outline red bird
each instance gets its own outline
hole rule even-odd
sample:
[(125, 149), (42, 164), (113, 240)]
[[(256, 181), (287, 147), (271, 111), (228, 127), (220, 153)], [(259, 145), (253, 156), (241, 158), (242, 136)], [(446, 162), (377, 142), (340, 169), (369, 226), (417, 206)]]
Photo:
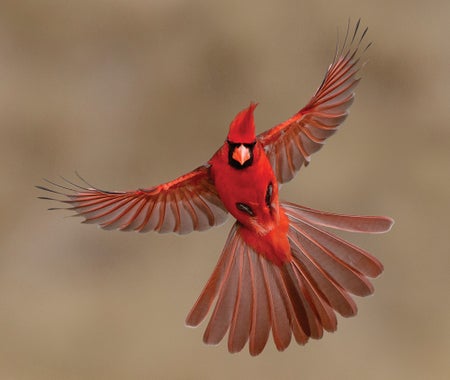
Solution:
[(71, 193), (37, 187), (66, 197), (62, 202), (69, 204), (69, 209), (84, 217), (86, 223), (95, 223), (106, 229), (186, 233), (203, 230), (222, 224), (230, 212), (237, 220), (231, 230), (221, 256), (211, 276), (185, 321), (188, 326), (197, 326), (202, 322), (215, 302), (203, 339), (207, 344), (218, 344), (228, 331), (228, 348), (230, 352), (239, 352), (248, 341), (250, 354), (257, 355), (263, 351), (271, 330), (277, 350), (284, 350), (290, 343), (292, 335), (299, 344), (305, 344), (309, 338), (321, 339), (324, 330), (332, 332), (337, 328), (336, 312), (345, 317), (354, 316), (358, 310), (350, 294), (365, 296), (371, 294), (374, 289), (367, 277), (377, 277), (384, 268), (374, 256), (329, 232), (327, 228), (356, 232), (379, 233), (388, 231), (394, 222), (391, 218), (379, 216), (357, 216), (328, 213), (279, 200), (279, 184), (289, 181), (302, 166), (308, 164), (312, 153), (317, 151), (345, 119), (354, 98), (354, 89), (359, 81), (357, 77), (361, 47), (367, 28), (359, 35), (359, 20), (352, 36), (347, 38), (328, 70), (322, 83), (308, 104), (288, 120), (263, 133), (256, 136), (253, 114), (256, 104), (252, 104), (237, 115), (231, 124), (227, 138), (223, 145), (206, 164), (170, 182), (150, 188), (126, 192), (104, 191), (91, 186), (80, 186), (68, 181), (69, 185), (63, 186), (49, 182)]

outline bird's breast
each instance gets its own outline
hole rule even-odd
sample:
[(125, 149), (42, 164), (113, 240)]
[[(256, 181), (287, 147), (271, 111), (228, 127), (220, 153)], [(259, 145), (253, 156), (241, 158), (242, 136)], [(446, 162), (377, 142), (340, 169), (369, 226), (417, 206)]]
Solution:
[(217, 189), (219, 196), (227, 209), (239, 222), (241, 235), (248, 245), (256, 251), (278, 265), (290, 259), (290, 249), (287, 237), (288, 223), (284, 212), (279, 206), (277, 181), (270, 164), (262, 148), (257, 146), (254, 151), (255, 155), (252, 165), (242, 169), (237, 169), (229, 165), (224, 156), (226, 152), (219, 151), (211, 161), (211, 176)]

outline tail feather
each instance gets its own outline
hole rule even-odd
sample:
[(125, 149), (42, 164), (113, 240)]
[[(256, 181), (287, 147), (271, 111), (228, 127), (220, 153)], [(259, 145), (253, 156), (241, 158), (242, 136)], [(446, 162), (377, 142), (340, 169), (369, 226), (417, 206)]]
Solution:
[(271, 323), (270, 313), (268, 313), (269, 307), (268, 299), (261, 266), (260, 266), (258, 257), (249, 246), (248, 251), (250, 262), (250, 270), (252, 278), (252, 315), (249, 340), (249, 350), (251, 355), (255, 356), (262, 352), (267, 342), (270, 333)]
[(277, 283), (281, 275), (277, 270), (278, 268), (267, 260), (261, 255), (259, 255), (259, 259), (265, 281), (269, 307), (269, 311), (272, 323), (272, 333), (275, 344), (279, 351), (283, 351), (289, 344), (291, 340), (291, 335), (290, 320), (282, 292), (280, 287)]
[(281, 273), (283, 288), (280, 293), (284, 296), (285, 302), (289, 310), (291, 324), (296, 341), (300, 344), (306, 344), (310, 336), (314, 334), (315, 327), (317, 326), (317, 319), (315, 313), (312, 313), (310, 308), (305, 307), (306, 304), (304, 294), (301, 288), (301, 283), (299, 283), (291, 267), (288, 265), (282, 270), (278, 269)]
[(245, 243), (241, 240), (235, 238), (230, 245), (229, 253), (230, 251), (223, 278), (218, 290), (217, 301), (204, 334), (203, 341), (208, 344), (218, 344), (223, 338), (229, 328), (231, 321), (237, 295), (241, 268), (240, 268), (242, 253), (241, 246)]
[(187, 326), (196, 326), (202, 322), (208, 313), (217, 295), (219, 288), (223, 281), (225, 269), (230, 263), (230, 256), (234, 254), (233, 250), (232, 250), (236, 243), (237, 235), (236, 236), (237, 225), (235, 224), (230, 232), (222, 253), (214, 270), (208, 281), (204, 287), (202, 292), (190, 312), (186, 320)]
[(290, 213), (293, 219), (306, 220), (315, 225), (323, 226), (345, 231), (365, 233), (381, 233), (388, 232), (391, 228), (394, 222), (391, 218), (383, 216), (362, 216), (338, 214), (321, 211), (287, 202), (283, 202), (283, 207), (287, 213)]
[[(383, 266), (380, 261), (366, 251), (319, 227), (322, 226), (337, 228), (337, 226), (326, 225), (318, 219), (319, 211), (308, 209), (310, 211), (314, 211), (314, 213), (303, 213), (304, 209), (302, 206), (298, 206), (291, 204), (283, 204), (284, 208), (293, 228), (302, 235), (307, 236), (311, 239), (317, 241), (323, 247), (334, 254), (338, 258), (363, 274), (370, 277), (377, 277), (383, 271)], [(359, 218), (366, 221), (370, 218), (376, 225), (380, 224), (378, 218), (383, 220), (389, 219), (391, 224), (385, 231), (389, 230), (393, 223), (391, 219), (385, 217), (365, 217), (351, 216), (352, 220)], [(366, 225), (367, 233), (377, 233), (381, 231), (369, 232), (370, 227)], [(314, 215), (314, 219), (309, 218), (310, 214)]]
[(304, 248), (305, 252), (309, 252), (310, 254), (309, 258), (314, 261), (321, 268), (341, 286), (353, 294), (360, 296), (366, 296), (372, 294), (374, 289), (368, 279), (357, 270), (341, 260), (314, 238), (300, 230), (294, 226), (292, 226), (292, 233), (298, 241)]
[(320, 294), (302, 270), (298, 263), (294, 260), (291, 265), (286, 265), (286, 268), (293, 280), (300, 285), (300, 290), (299, 294), (302, 300), (306, 312), (308, 316), (308, 326), (311, 326), (309, 336), (315, 339), (320, 339), (323, 334), (323, 328), (327, 331), (331, 332), (336, 330), (337, 322), (336, 315), (333, 310), (326, 301)]
[(310, 335), (310, 322), (308, 319), (307, 311), (304, 306), (305, 305), (295, 284), (285, 270), (281, 270), (282, 282), (282, 288), (281, 293), (283, 296), (289, 316), (291, 324), (292, 332), (297, 343), (303, 345), (308, 341)]
[(291, 248), (294, 259), (302, 270), (302, 274), (311, 281), (330, 306), (341, 314), (341, 315), (346, 317), (355, 315), (357, 311), (356, 304), (350, 296), (324, 269), (319, 266), (311, 255), (295, 236), (290, 235)]
[(290, 243), (292, 259), (281, 266), (276, 265), (252, 249), (243, 239), (239, 231), (241, 227), (237, 222), (233, 227), (218, 263), (200, 296), (186, 319), (187, 326), (196, 326), (205, 319), (215, 300), (216, 302), (204, 335), (204, 341), (209, 344), (218, 344), (228, 331), (228, 351), (240, 352), (248, 341), (250, 355), (258, 355), (264, 349), (271, 330), (275, 346), (281, 351), (288, 347), (293, 336), (298, 344), (305, 344), (309, 338), (320, 339), (324, 331), (335, 332), (337, 325), (336, 312), (346, 317), (355, 315), (358, 309), (350, 294), (365, 296), (373, 293), (373, 287), (367, 277), (375, 277), (383, 271), (382, 263), (365, 251), (326, 231), (323, 227), (330, 227), (347, 231), (377, 233), (389, 230), (393, 220), (383, 217), (350, 216), (326, 213), (285, 202), (282, 207), (289, 221), (288, 239)]
[(245, 345), (249, 336), (251, 323), (252, 301), (252, 288), (250, 268), (250, 258), (248, 254), (248, 247), (246, 247), (244, 254), (237, 258), (240, 271), (239, 272), (239, 281), (234, 310), (230, 328), (228, 344), (228, 348), (230, 352), (240, 352)]

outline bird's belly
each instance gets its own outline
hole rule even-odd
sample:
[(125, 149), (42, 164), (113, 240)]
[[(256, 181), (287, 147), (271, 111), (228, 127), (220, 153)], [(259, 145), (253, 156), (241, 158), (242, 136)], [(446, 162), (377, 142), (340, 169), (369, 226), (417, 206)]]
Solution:
[[(279, 207), (277, 181), (270, 167), (260, 165), (247, 168), (243, 170), (237, 170), (233, 168), (222, 170), (214, 174), (215, 184), (222, 201), (227, 209), (238, 221), (240, 225), (239, 232), (246, 243), (256, 252), (277, 265), (281, 265), (291, 259), (290, 245), (287, 237), (288, 221), (283, 209)], [(251, 208), (253, 215), (250, 215), (237, 206), (240, 202)], [(267, 194), (269, 183), (272, 187), (272, 198), (269, 206), (267, 200)]]
[(280, 266), (292, 259), (292, 254), (287, 234), (289, 225), (288, 220), (282, 209), (280, 207), (280, 215), (279, 222), (273, 226), (273, 227), (270, 231), (263, 235), (259, 234), (252, 229), (250, 229), (245, 226), (240, 227), (239, 232), (244, 240), (255, 252), (264, 256), (268, 260), (276, 265)]
[(236, 206), (239, 202), (250, 206), (256, 212), (265, 206), (265, 196), (268, 184), (271, 182), (271, 178), (265, 173), (251, 173), (255, 171), (244, 170), (240, 171), (235, 169), (231, 169), (235, 172), (222, 172), (215, 176), (215, 185), (222, 201), (229, 212), (237, 219), (242, 222), (246, 222), (241, 218), (248, 216), (243, 214)]

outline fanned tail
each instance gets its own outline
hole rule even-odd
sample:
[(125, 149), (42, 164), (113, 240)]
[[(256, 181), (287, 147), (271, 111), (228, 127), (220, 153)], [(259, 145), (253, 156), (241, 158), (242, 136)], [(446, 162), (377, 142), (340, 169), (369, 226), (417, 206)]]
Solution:
[(234, 224), (215, 269), (186, 320), (188, 326), (197, 326), (205, 319), (215, 300), (216, 301), (203, 337), (206, 344), (218, 344), (228, 331), (228, 351), (240, 352), (248, 341), (250, 355), (258, 355), (264, 349), (271, 330), (276, 348), (281, 351), (289, 345), (292, 337), (300, 344), (305, 344), (309, 338), (320, 339), (324, 331), (335, 332), (337, 325), (336, 312), (346, 317), (355, 315), (358, 309), (350, 294), (361, 296), (372, 294), (374, 290), (368, 278), (377, 276), (384, 270), (380, 261), (362, 249), (327, 231), (324, 227), (356, 232), (379, 233), (388, 231), (394, 222), (388, 217), (342, 215), (322, 212), (290, 203), (282, 203), (281, 206), (289, 220), (288, 238), (290, 243), (292, 259), (281, 266), (277, 266), (253, 250), (241, 237), (239, 223)]

